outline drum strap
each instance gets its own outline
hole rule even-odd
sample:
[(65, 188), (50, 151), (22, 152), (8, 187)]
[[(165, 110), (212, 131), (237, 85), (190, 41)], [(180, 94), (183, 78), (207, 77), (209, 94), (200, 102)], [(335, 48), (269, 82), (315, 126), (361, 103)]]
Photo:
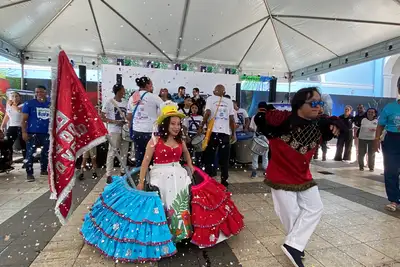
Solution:
[(116, 99), (113, 99), (111, 100), (113, 105), (115, 106), (120, 114), (120, 115), (126, 122), (126, 117), (125, 115), (120, 108), (115, 100)]
[(194, 120), (192, 116), (190, 116), (190, 117), (194, 124), (197, 130), (199, 127), (198, 123)]

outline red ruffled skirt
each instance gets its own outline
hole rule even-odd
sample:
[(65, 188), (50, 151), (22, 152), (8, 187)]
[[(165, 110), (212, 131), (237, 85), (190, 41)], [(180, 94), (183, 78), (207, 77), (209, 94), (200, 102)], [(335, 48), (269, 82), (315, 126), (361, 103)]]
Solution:
[(192, 223), (194, 231), (191, 242), (201, 247), (211, 247), (233, 235), (237, 235), (244, 227), (243, 217), (234, 204), (231, 198), (231, 193), (221, 184), (210, 177), (200, 169), (195, 167), (195, 172), (204, 180), (197, 185), (192, 186), (192, 197), (191, 201), (192, 213)]

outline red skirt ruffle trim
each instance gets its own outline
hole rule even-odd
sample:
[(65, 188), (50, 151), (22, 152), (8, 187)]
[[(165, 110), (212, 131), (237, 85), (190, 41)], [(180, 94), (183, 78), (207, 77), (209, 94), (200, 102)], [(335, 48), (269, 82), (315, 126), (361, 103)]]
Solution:
[(192, 207), (192, 223), (194, 230), (191, 242), (201, 247), (211, 247), (217, 244), (221, 232), (227, 237), (238, 234), (244, 227), (243, 217), (231, 199), (231, 193), (221, 184), (203, 174), (204, 181), (198, 185), (192, 187), (192, 199), (191, 203)]

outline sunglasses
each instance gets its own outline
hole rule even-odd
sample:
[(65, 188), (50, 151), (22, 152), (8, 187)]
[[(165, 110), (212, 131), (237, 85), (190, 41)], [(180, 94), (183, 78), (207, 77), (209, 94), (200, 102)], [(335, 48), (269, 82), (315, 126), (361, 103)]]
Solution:
[(315, 108), (319, 106), (322, 107), (324, 107), (325, 103), (324, 101), (313, 101), (311, 102), (306, 102), (306, 104), (308, 104), (313, 108)]

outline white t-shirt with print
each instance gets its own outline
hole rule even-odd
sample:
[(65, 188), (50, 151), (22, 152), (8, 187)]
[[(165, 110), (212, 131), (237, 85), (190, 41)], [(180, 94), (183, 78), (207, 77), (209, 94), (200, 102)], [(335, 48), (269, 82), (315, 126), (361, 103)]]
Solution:
[(185, 108), (181, 109), (178, 110), (178, 111), (186, 116), (188, 116), (190, 112), (190, 108), (187, 109)]
[[(141, 101), (140, 101), (133, 119), (132, 129), (137, 132), (148, 133), (152, 133), (154, 124), (159, 116), (160, 108), (163, 102), (160, 97), (152, 93), (144, 91), (139, 91), (141, 98), (145, 92), (146, 94)], [(132, 114), (135, 109), (136, 105), (133, 100), (135, 95), (132, 95), (128, 101), (128, 113)]]
[[(230, 135), (231, 133), (229, 116), (235, 116), (232, 100), (224, 97), (222, 97), (221, 103), (218, 109), (218, 111), (215, 117), (215, 120), (212, 132), (217, 133), (222, 133)], [(219, 101), (221, 97), (213, 95), (207, 98), (206, 105), (206, 109), (211, 111), (210, 119), (213, 118), (218, 106)]]
[[(199, 115), (195, 115), (197, 116), (192, 116), (184, 118), (183, 123), (183, 124), (187, 129), (189, 134), (196, 134), (198, 130), (199, 125), (201, 124), (203, 120), (203, 116)], [(205, 125), (204, 127), (206, 127)]]
[[(120, 121), (124, 121), (124, 119), (121, 115), (118, 109), (113, 103), (115, 101), (119, 108), (125, 115), (126, 117), (127, 109), (127, 101), (123, 98), (121, 102), (116, 101), (114, 98), (108, 100), (104, 106), (103, 105), (102, 111), (108, 119), (113, 120)], [(122, 133), (122, 127), (120, 126), (115, 125), (117, 124), (108, 123), (107, 127), (110, 134), (111, 133)]]
[(250, 117), (249, 116), (246, 110), (242, 108), (239, 108), (237, 111), (235, 110), (236, 115), (235, 118), (236, 121), (235, 121), (238, 126), (239, 127), (235, 130), (238, 131), (242, 131), (244, 130), (244, 126), (246, 118)]
[[(8, 105), (7, 104), (6, 113), (9, 117), (8, 125), (9, 127), (13, 127), (18, 126), (16, 127), (21, 127), (22, 119), (22, 114), (21, 110), (18, 110)], [(21, 109), (23, 105), (24, 104), (21, 104), (17, 107)]]
[(366, 118), (363, 118), (361, 122), (360, 132), (359, 135), (359, 139), (366, 140), (374, 140), (375, 138), (376, 129), (378, 125), (378, 120), (376, 119), (372, 120), (372, 121)]

